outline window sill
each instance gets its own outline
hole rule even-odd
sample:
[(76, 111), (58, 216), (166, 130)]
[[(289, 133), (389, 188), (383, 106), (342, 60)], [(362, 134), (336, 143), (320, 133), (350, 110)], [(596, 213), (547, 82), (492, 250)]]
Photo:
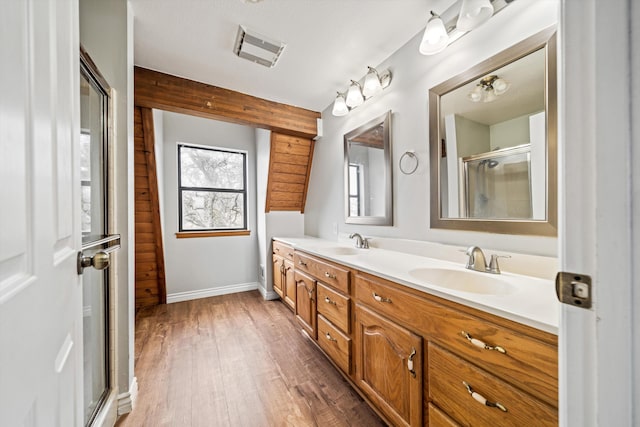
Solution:
[(235, 230), (231, 231), (205, 231), (183, 232), (179, 232), (175, 233), (176, 238), (192, 238), (215, 237), (242, 236), (246, 236), (250, 235), (250, 230)]

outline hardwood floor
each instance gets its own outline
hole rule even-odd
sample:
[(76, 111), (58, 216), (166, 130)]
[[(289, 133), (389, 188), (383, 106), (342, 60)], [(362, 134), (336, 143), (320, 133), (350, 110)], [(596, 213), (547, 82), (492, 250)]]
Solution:
[(141, 309), (136, 316), (135, 370), (139, 385), (139, 394), (134, 411), (118, 420), (118, 427), (159, 426), (248, 426), (385, 426), (380, 419), (351, 387), (308, 338), (304, 337), (291, 311), (279, 301), (264, 301), (258, 291), (253, 291)]

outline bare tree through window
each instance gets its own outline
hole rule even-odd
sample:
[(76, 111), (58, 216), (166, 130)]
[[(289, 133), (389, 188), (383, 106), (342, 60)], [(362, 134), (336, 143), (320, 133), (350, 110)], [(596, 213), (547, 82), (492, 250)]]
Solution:
[(180, 220), (180, 231), (223, 230), (247, 229), (246, 210), (246, 153), (217, 149), (197, 147), (179, 144), (178, 148), (179, 166)]

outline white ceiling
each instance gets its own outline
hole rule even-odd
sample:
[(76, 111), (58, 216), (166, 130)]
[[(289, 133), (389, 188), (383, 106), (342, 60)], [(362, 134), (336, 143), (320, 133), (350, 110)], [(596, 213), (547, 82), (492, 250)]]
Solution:
[[(134, 59), (136, 65), (152, 69), (267, 99), (322, 112), (334, 100), (336, 90), (345, 91), (350, 79), (360, 79), (366, 73), (368, 65), (377, 66), (424, 28), (431, 8), (441, 13), (453, 0), (265, 0), (256, 4), (239, 0), (131, 0), (134, 13)], [(267, 68), (238, 57), (232, 52), (239, 24), (270, 38), (282, 41), (287, 44), (275, 68)]]

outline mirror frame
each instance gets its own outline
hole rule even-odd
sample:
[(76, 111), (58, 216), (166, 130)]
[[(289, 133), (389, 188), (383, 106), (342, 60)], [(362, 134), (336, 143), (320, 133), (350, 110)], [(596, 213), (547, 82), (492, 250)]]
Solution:
[[(384, 114), (373, 119), (344, 135), (344, 197), (345, 223), (350, 224), (373, 225), (393, 225), (393, 205), (392, 182), (392, 167), (391, 144), (390, 136), (391, 134), (391, 109)], [(349, 140), (354, 137), (372, 128), (376, 125), (382, 123), (384, 128), (383, 137), (384, 160), (385, 172), (385, 212), (384, 216), (349, 216)]]
[[(554, 26), (542, 31), (489, 58), (466, 71), (434, 87), (429, 90), (430, 164), (430, 229), (449, 229), (520, 235), (557, 236), (557, 72), (556, 30)], [(545, 101), (547, 145), (546, 164), (546, 220), (509, 219), (442, 218), (440, 167), (442, 132), (440, 128), (440, 98), (451, 91), (487, 74), (526, 56), (535, 51), (547, 47), (545, 58)]]

